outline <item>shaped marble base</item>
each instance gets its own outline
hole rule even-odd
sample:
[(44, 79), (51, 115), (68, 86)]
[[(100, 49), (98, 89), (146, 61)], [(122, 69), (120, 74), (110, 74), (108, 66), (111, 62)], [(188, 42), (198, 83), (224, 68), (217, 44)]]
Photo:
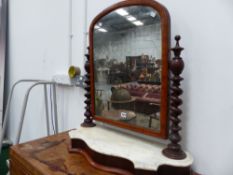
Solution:
[[(183, 160), (174, 160), (163, 156), (162, 151), (166, 146), (160, 143), (146, 140), (130, 135), (103, 127), (98, 126), (91, 128), (81, 128), (68, 132), (71, 139), (71, 150), (76, 151), (78, 148), (78, 152), (84, 153), (85, 156), (94, 164), (99, 164), (102, 162), (98, 162), (97, 157), (105, 160), (109, 166), (113, 167), (114, 165), (108, 163), (114, 158), (119, 160), (122, 164), (128, 164), (127, 166), (135, 169), (151, 171), (158, 172), (159, 167), (166, 166), (176, 167), (183, 168), (189, 167), (193, 164), (193, 159), (191, 155), (187, 152), (187, 158)], [(122, 165), (117, 168), (124, 169), (124, 165)], [(127, 174), (127, 172), (123, 172), (122, 174)], [(97, 155), (93, 158), (92, 155)], [(110, 157), (108, 160), (108, 156)]]

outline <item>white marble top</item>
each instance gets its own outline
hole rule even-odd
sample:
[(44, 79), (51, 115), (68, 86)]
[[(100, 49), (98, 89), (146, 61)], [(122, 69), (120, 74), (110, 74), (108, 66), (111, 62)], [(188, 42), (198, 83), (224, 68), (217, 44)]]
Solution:
[(179, 167), (184, 167), (189, 166), (193, 163), (193, 159), (191, 155), (187, 152), (187, 158), (183, 160), (176, 160), (170, 159), (166, 157), (162, 154), (162, 150), (167, 146), (156, 142), (149, 141), (127, 134), (110, 129), (98, 126), (91, 128), (83, 128), (81, 127), (75, 130), (70, 131), (69, 134), (71, 139), (74, 138), (81, 139), (86, 142), (87, 145), (93, 150), (100, 153), (119, 157), (126, 158), (134, 163), (135, 168), (140, 169), (152, 170), (156, 171), (160, 165), (169, 165)]

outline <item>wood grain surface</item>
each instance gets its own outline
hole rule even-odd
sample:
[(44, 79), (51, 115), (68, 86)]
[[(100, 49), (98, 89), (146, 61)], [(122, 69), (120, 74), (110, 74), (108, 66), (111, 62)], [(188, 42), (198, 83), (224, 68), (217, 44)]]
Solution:
[(87, 161), (81, 154), (73, 153), (69, 153), (68, 150), (69, 141), (68, 137), (68, 133), (64, 133), (57, 135), (48, 137), (34, 141), (23, 144), (17, 145), (12, 147), (10, 153), (10, 162), (11, 164), (10, 169), (11, 175), (27, 175), (25, 174), (34, 175), (52, 175), (50, 174), (57, 175), (112, 175), (111, 173), (107, 173), (96, 169), (90, 165)]

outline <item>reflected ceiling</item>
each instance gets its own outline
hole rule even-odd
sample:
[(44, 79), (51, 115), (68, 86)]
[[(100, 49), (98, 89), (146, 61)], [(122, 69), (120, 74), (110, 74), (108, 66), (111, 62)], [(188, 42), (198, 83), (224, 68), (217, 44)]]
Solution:
[[(127, 17), (131, 16), (135, 18), (139, 21), (143, 23), (144, 26), (153, 24), (154, 23), (159, 22), (157, 21), (161, 18), (156, 14), (155, 10), (149, 7), (146, 7), (140, 8), (137, 6), (130, 6), (132, 7), (122, 8), (122, 9), (126, 11), (128, 14), (128, 15), (123, 16), (114, 11), (101, 19), (101, 22), (98, 23), (98, 27), (99, 26), (109, 32), (116, 32), (120, 30), (127, 30), (136, 27), (136, 25), (131, 21), (127, 20)], [(101, 32), (99, 31), (95, 30), (97, 31), (95, 32)]]

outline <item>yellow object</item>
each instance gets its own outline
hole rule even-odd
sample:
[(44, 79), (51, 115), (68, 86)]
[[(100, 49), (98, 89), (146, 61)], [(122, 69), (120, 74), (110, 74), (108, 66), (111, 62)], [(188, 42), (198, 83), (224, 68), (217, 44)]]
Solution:
[(68, 71), (69, 77), (71, 78), (75, 78), (73, 77), (77, 76), (81, 74), (81, 71), (79, 67), (71, 66), (70, 67)]

